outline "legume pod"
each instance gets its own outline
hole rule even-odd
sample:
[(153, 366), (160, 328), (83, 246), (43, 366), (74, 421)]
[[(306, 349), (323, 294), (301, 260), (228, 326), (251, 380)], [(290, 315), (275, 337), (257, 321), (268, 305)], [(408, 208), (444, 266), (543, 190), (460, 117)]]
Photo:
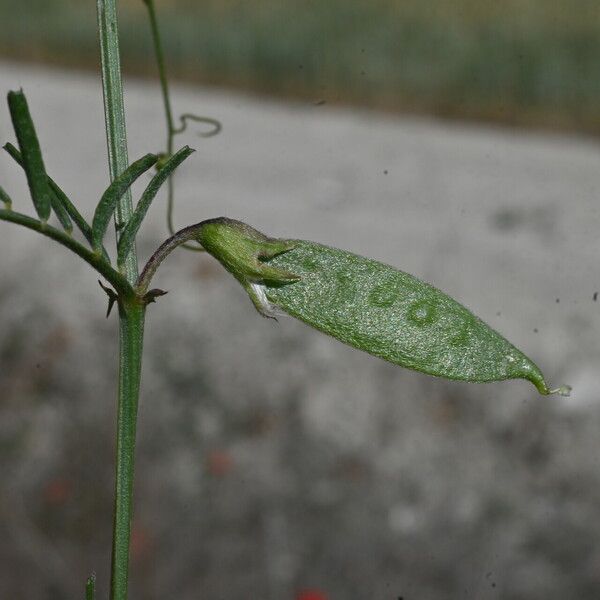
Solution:
[(307, 241), (269, 238), (243, 223), (222, 218), (205, 222), (198, 241), (240, 281), (261, 313), (269, 317), (282, 311), (347, 344), (398, 365), (435, 376), (472, 382), (486, 382), (513, 379), (527, 379), (544, 395), (557, 391), (567, 394), (567, 387), (550, 391), (542, 373), (534, 362), (466, 308), (443, 292), (409, 274), (382, 263), (338, 249)]

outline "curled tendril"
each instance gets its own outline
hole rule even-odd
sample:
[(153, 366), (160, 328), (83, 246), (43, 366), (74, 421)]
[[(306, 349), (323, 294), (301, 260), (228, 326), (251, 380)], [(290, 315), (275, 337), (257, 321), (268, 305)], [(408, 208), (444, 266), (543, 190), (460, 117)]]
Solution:
[(197, 135), (204, 138), (212, 137), (220, 133), (222, 129), (222, 123), (216, 119), (208, 117), (200, 116), (190, 113), (183, 113), (179, 118), (181, 124), (180, 127), (172, 130), (172, 134), (176, 135), (184, 132), (188, 125), (188, 120), (204, 124), (211, 125), (213, 129), (203, 132), (198, 132)]

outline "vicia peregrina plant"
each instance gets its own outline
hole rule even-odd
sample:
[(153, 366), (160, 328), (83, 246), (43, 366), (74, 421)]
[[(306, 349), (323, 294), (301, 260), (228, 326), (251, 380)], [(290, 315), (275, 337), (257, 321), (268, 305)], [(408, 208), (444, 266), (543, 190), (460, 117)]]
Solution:
[[(24, 92), (8, 92), (8, 104), (18, 146), (8, 143), (3, 147), (25, 172), (37, 219), (14, 210), (10, 195), (0, 186), (0, 219), (25, 226), (59, 242), (91, 265), (109, 285), (100, 282), (109, 297), (108, 314), (114, 304), (118, 304), (120, 337), (115, 494), (111, 582), (111, 600), (126, 600), (127, 596), (135, 439), (146, 306), (165, 292), (149, 286), (162, 260), (179, 245), (205, 251), (218, 260), (242, 285), (260, 314), (269, 317), (286, 313), (347, 344), (401, 366), (448, 379), (482, 382), (521, 378), (531, 381), (541, 394), (568, 393), (568, 385), (551, 391), (540, 370), (529, 358), (455, 300), (413, 276), (382, 263), (313, 242), (272, 238), (241, 222), (223, 217), (206, 220), (173, 233), (155, 252), (138, 275), (135, 239), (145, 217), (162, 184), (168, 181), (168, 224), (172, 231), (173, 172), (193, 152), (187, 145), (173, 153), (173, 138), (184, 130), (187, 120), (202, 121), (215, 127), (207, 136), (221, 129), (216, 120), (184, 114), (178, 129), (173, 122), (153, 0), (143, 0), (148, 9), (161, 82), (167, 125), (167, 147), (164, 153), (146, 155), (130, 164), (127, 157), (115, 0), (97, 0), (109, 165), (112, 182), (101, 196), (90, 224), (46, 171), (41, 150)], [(132, 183), (154, 166), (157, 170), (133, 209), (130, 191)], [(114, 218), (117, 234), (116, 265), (112, 261), (103, 242), (110, 220)], [(86, 600), (95, 600), (95, 576), (90, 577), (86, 586)], [(54, 213), (59, 226), (48, 223)], [(73, 234), (75, 227), (81, 235), (81, 242)]]

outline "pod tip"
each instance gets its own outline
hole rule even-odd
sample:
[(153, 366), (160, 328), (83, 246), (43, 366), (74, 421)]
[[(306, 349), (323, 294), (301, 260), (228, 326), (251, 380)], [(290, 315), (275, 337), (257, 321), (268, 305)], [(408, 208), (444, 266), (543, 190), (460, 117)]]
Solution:
[(548, 394), (558, 394), (563, 397), (569, 397), (572, 390), (572, 387), (568, 385), (562, 385), (559, 387), (548, 391)]

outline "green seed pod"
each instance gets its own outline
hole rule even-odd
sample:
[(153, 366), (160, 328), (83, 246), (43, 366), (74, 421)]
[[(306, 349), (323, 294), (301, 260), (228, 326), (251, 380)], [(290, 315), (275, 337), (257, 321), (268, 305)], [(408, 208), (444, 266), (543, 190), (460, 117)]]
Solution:
[(239, 280), (262, 315), (272, 316), (282, 311), (347, 344), (398, 365), (435, 376), (472, 382), (486, 382), (513, 379), (527, 379), (544, 395), (555, 392), (568, 393), (568, 387), (550, 391), (541, 372), (531, 360), (498, 333), (453, 299), (434, 287), (388, 265), (341, 250), (302, 240), (286, 240), (270, 238), (238, 221), (222, 218), (204, 222), (197, 240)]

